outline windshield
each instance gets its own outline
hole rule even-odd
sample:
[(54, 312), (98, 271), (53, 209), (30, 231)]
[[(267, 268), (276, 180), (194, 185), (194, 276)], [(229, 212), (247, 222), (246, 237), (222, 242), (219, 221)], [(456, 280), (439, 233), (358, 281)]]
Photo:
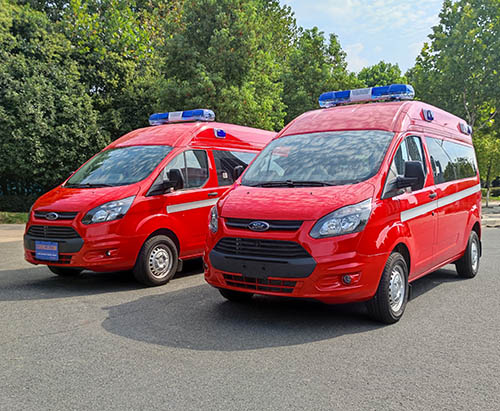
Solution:
[(289, 136), (273, 140), (258, 156), (248, 169), (242, 180), (242, 185), (255, 186), (318, 186), (351, 184), (366, 180), (376, 174), (394, 134), (390, 132), (374, 130), (323, 132)]
[(65, 186), (70, 187), (103, 187), (125, 185), (135, 183), (144, 179), (153, 171), (160, 162), (173, 148), (169, 146), (131, 146), (106, 150), (98, 154), (78, 170), (68, 181)]

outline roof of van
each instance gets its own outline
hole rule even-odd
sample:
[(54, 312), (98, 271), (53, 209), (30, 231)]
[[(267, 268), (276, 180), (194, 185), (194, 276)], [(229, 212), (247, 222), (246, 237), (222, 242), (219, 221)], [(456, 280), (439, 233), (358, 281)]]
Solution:
[[(255, 150), (256, 149), (261, 150), (277, 133), (264, 130), (231, 124), (214, 122), (190, 122), (188, 123), (174, 123), (157, 126), (152, 126), (132, 131), (111, 143), (106, 149), (120, 147), (142, 145), (167, 145), (175, 147), (187, 146), (200, 148), (205, 147), (235, 148)], [(215, 137), (214, 129), (222, 129), (226, 134), (225, 138)]]
[[(420, 101), (404, 101), (402, 102), (386, 102), (346, 105), (306, 112), (294, 120), (280, 132), (279, 136), (310, 133), (325, 131), (358, 130), (385, 130), (395, 132), (410, 131), (431, 133), (459, 140), (472, 144), (471, 136), (460, 132), (460, 123), (466, 123), (466, 121), (441, 109)], [(434, 120), (430, 122), (424, 119), (422, 109), (432, 111)]]

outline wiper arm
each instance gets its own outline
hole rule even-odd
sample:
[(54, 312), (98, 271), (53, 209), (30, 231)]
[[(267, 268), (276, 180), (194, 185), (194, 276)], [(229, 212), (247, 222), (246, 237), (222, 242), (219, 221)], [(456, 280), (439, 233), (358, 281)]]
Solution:
[(94, 188), (109, 187), (113, 187), (113, 185), (101, 183), (84, 183), (82, 184), (67, 184), (66, 187), (71, 188)]
[(318, 181), (296, 180), (298, 181), (292, 180), (288, 180), (284, 181), (271, 181), (255, 183), (249, 186), (272, 187), (286, 187), (307, 186), (331, 186), (336, 185), (329, 182), (323, 181)]

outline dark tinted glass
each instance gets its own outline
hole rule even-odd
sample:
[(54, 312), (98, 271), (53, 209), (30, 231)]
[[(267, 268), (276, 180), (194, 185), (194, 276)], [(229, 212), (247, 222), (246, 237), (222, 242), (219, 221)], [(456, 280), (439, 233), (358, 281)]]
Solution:
[(256, 185), (268, 182), (325, 182), (331, 184), (350, 184), (365, 180), (376, 174), (394, 134), (390, 132), (370, 130), (360, 131), (325, 132), (288, 136), (274, 140), (260, 153), (244, 175), (242, 183), (246, 185)]
[(454, 165), (448, 153), (442, 148), (443, 141), (438, 139), (426, 137), (427, 146), (429, 151), (432, 170), (434, 175), (434, 180), (435, 184), (456, 180), (457, 178)]
[(427, 144), (431, 158), (431, 164), (433, 169), (435, 184), (449, 181), (476, 176), (477, 170), (475, 156), (473, 147), (434, 138), (426, 137)]
[(185, 176), (187, 183), (185, 188), (194, 188), (201, 187), (208, 179), (209, 174), (207, 153), (203, 150), (189, 150), (185, 152), (186, 165)]
[(157, 166), (164, 157), (171, 151), (172, 147), (168, 146), (133, 146), (127, 147), (111, 149), (101, 152), (79, 169), (68, 181), (66, 185), (68, 187), (114, 186), (131, 184), (142, 180), (148, 176)]
[(476, 163), (475, 159), (474, 150), (471, 146), (466, 146), (461, 144), (455, 143), (448, 141), (444, 141), (443, 145), (443, 149), (449, 154), (452, 159), (455, 166), (455, 169), (458, 179), (473, 177), (477, 175), (476, 167)]
[(225, 186), (230, 185), (234, 182), (233, 175), (234, 168), (241, 165), (246, 168), (251, 161), (252, 161), (256, 154), (247, 152), (225, 151), (214, 150), (213, 152), (217, 174), (219, 186)]

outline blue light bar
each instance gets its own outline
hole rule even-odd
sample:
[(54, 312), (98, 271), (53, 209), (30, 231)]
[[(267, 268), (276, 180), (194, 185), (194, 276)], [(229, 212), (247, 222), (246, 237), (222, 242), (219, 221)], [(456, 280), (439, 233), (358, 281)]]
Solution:
[(394, 84), (393, 85), (367, 88), (341, 91), (335, 91), (323, 93), (319, 98), (319, 105), (324, 108), (332, 107), (337, 105), (372, 101), (395, 100), (410, 100), (414, 98), (415, 93), (412, 85)]
[(180, 122), (201, 121), (215, 121), (215, 115), (212, 110), (204, 109), (197, 109), (193, 110), (182, 111), (161, 113), (152, 114), (149, 118), (149, 125), (157, 125)]

